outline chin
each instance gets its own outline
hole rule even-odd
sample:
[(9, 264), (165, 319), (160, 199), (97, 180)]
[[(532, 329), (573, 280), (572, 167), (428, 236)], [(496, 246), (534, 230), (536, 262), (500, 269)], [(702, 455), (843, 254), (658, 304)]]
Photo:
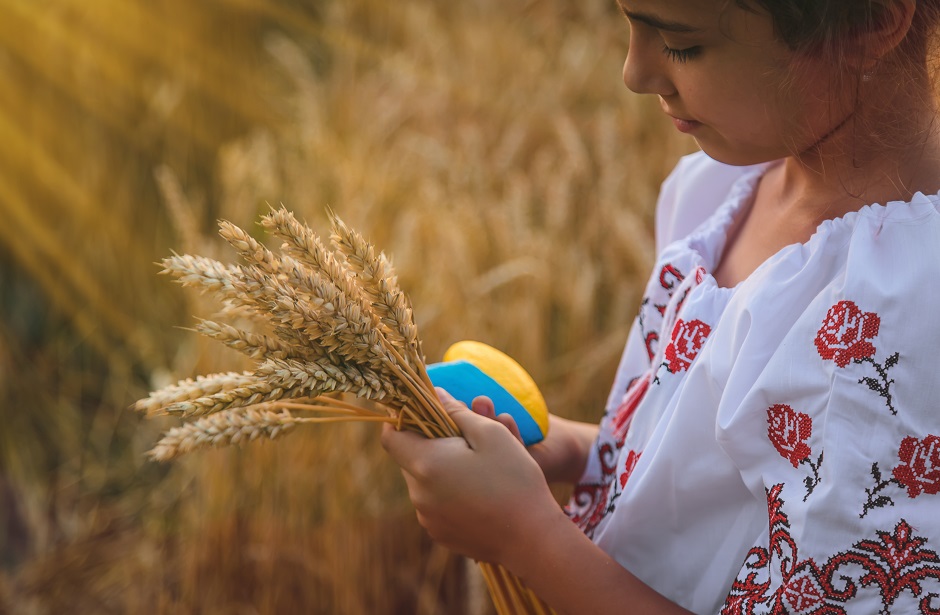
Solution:
[(786, 154), (752, 151), (741, 149), (732, 150), (727, 147), (723, 148), (719, 147), (711, 146), (696, 139), (698, 145), (705, 154), (714, 160), (732, 166), (749, 166), (774, 161), (786, 156)]

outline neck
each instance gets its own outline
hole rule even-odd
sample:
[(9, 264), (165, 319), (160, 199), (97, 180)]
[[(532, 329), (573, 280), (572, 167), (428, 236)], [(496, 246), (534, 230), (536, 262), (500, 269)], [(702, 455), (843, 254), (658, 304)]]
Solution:
[(775, 188), (782, 203), (789, 204), (806, 219), (818, 223), (859, 209), (868, 203), (883, 203), (893, 200), (909, 200), (917, 191), (931, 194), (940, 192), (940, 133), (928, 78), (899, 80), (889, 70), (863, 84), (857, 100), (865, 101), (835, 124), (832, 130), (803, 152), (786, 158), (776, 174)]

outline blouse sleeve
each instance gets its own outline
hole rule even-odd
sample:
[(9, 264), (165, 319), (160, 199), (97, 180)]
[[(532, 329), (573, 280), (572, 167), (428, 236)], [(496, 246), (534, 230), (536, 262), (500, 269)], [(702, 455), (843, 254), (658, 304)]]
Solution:
[(687, 236), (697, 228), (723, 204), (732, 186), (742, 175), (753, 167), (736, 167), (715, 161), (702, 152), (696, 152), (681, 159), (662, 185), (657, 205), (655, 231), (657, 257), (669, 243)]

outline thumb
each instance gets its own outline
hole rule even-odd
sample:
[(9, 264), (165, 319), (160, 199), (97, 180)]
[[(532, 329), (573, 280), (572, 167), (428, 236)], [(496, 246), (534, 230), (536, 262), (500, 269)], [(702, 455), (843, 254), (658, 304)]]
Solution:
[(439, 387), (435, 387), (435, 391), (439, 400), (442, 404), (445, 410), (451, 415), (461, 410), (466, 410), (467, 408), (466, 404), (453, 397), (446, 389)]
[[(474, 419), (479, 419), (488, 420), (470, 410), (466, 404), (455, 398), (443, 388), (436, 387), (435, 390), (444, 409), (457, 426), (464, 438), (470, 443), (470, 438), (468, 435), (468, 429), (472, 430)], [(470, 419), (466, 415), (471, 415)]]
[(438, 388), (436, 390), (444, 408), (457, 426), (470, 448), (478, 451), (485, 443), (492, 442), (496, 439), (508, 436), (509, 440), (515, 443), (521, 443), (521, 437), (518, 441), (511, 433), (511, 428), (507, 430), (508, 426), (500, 421), (491, 419), (474, 412), (468, 408), (466, 404), (454, 398), (443, 389)]

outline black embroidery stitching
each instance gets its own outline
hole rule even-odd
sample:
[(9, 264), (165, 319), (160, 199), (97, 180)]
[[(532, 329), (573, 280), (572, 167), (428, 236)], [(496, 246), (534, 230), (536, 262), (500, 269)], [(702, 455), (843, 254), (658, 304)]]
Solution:
[(860, 359), (852, 359), (855, 364), (870, 363), (874, 366), (881, 380), (870, 377), (864, 377), (858, 380), (859, 383), (867, 385), (870, 390), (877, 393), (886, 400), (886, 404), (892, 415), (897, 415), (897, 411), (893, 404), (893, 397), (890, 391), (890, 386), (895, 382), (894, 379), (888, 379), (888, 370), (898, 364), (899, 360), (899, 353), (895, 352), (894, 354), (885, 359), (884, 365), (878, 364), (872, 357), (867, 357)]
[(818, 484), (820, 483), (821, 479), (819, 472), (824, 458), (824, 451), (821, 452), (815, 463), (808, 457), (800, 462), (801, 463), (809, 466), (814, 476), (808, 476), (804, 478), (804, 484), (807, 490), (807, 492), (803, 499), (805, 503)]
[(875, 481), (874, 487), (864, 489), (867, 495), (867, 499), (863, 506), (863, 510), (858, 518), (864, 518), (871, 509), (887, 506), (893, 507), (895, 504), (892, 498), (886, 495), (877, 495), (890, 485), (893, 484), (903, 489), (903, 485), (894, 477), (882, 480), (882, 474), (877, 462), (873, 462), (870, 472)]

